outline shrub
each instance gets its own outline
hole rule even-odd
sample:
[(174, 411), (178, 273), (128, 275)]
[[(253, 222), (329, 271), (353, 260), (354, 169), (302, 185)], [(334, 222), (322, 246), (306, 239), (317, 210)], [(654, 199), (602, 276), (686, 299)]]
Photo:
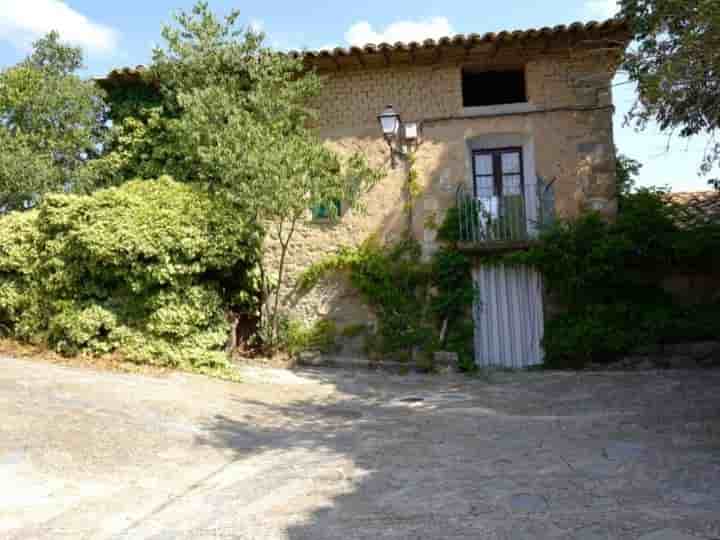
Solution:
[(662, 192), (641, 190), (624, 197), (622, 210), (615, 223), (608, 223), (595, 214), (587, 214), (574, 221), (560, 222), (543, 234), (541, 243), (526, 253), (506, 256), (509, 261), (534, 265), (543, 274), (546, 284), (567, 311), (546, 324), (544, 345), (547, 365), (556, 368), (581, 368), (589, 362), (610, 362), (640, 346), (714, 338), (720, 330), (720, 306), (713, 304), (688, 308), (677, 305), (661, 286), (663, 277), (677, 271), (697, 270), (712, 273), (720, 266), (720, 224), (709, 222), (698, 223), (680, 207), (668, 203)]
[(319, 351), (325, 353), (333, 351), (337, 343), (338, 332), (335, 323), (329, 320), (320, 320), (311, 325), (307, 325), (296, 320), (292, 320), (284, 324), (281, 333), (282, 343), (285, 350), (289, 353), (293, 355), (306, 351)]
[(37, 227), (37, 211), (23, 213), (15, 212), (0, 218), (0, 326), (4, 327), (4, 333), (12, 335), (15, 330), (24, 333), (34, 333), (32, 313), (37, 311), (38, 296), (39, 291), (33, 287), (34, 277), (37, 261), (39, 235)]
[(332, 272), (347, 271), (350, 282), (372, 309), (377, 319), (377, 331), (366, 333), (366, 349), (369, 354), (406, 361), (421, 353), (430, 366), (433, 353), (440, 348), (458, 353), (464, 365), (469, 366), (473, 361), (472, 341), (473, 329), (470, 313), (474, 295), (470, 259), (452, 247), (439, 250), (428, 263), (422, 260), (420, 244), (407, 237), (393, 244), (383, 245), (372, 238), (354, 249), (343, 249), (311, 266), (300, 276), (298, 287), (301, 291), (310, 289), (323, 277)]
[(102, 354), (117, 352), (133, 361), (188, 368), (214, 368), (225, 364), (223, 348), (230, 332), (225, 312), (232, 307), (252, 310), (257, 294), (253, 286), (260, 236), (256, 228), (239, 220), (232, 205), (197, 186), (177, 183), (166, 177), (156, 180), (137, 180), (87, 196), (49, 195), (37, 211), (0, 217), (0, 321), (15, 338), (44, 343), (62, 352)]

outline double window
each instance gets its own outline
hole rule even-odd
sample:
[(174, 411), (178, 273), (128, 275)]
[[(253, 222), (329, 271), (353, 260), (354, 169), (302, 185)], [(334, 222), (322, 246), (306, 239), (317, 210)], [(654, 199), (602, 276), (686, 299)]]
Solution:
[(478, 225), (485, 238), (489, 240), (506, 241), (525, 240), (528, 232), (525, 206), (522, 149), (517, 148), (499, 149), (473, 152), (474, 184), (475, 197), (478, 210)]
[(479, 150), (473, 152), (474, 190), (477, 199), (488, 199), (494, 197), (518, 196), (523, 195), (524, 185), (522, 152), (521, 148), (504, 148), (506, 149)]

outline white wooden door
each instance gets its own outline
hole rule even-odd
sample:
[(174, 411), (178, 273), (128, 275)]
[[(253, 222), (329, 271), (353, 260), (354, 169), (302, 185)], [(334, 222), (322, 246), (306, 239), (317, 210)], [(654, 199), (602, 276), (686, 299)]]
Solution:
[(542, 341), (544, 325), (542, 279), (539, 273), (531, 268), (520, 266), (480, 265), (474, 271), (474, 277), (477, 293), (474, 309), (475, 331), (475, 349), (476, 363), (482, 367), (491, 367), (525, 368), (543, 363)]

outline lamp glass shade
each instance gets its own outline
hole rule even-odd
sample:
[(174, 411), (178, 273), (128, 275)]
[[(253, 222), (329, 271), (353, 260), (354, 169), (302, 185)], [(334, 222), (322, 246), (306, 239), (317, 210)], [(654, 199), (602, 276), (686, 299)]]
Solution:
[(384, 136), (389, 137), (397, 135), (400, 127), (400, 115), (395, 112), (391, 105), (389, 106), (378, 116)]

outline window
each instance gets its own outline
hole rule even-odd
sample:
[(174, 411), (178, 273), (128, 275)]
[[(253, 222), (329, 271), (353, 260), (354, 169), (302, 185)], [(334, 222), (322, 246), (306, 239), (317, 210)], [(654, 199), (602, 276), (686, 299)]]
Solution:
[(312, 220), (328, 220), (332, 218), (338, 218), (341, 214), (341, 209), (342, 205), (340, 200), (334, 200), (329, 203), (321, 204), (312, 208)]
[(481, 71), (465, 68), (462, 73), (463, 107), (477, 107), (527, 102), (525, 79), (525, 73), (523, 69), (498, 71)]
[(522, 149), (518, 148), (510, 148), (506, 149), (482, 150), (473, 152), (474, 184), (475, 196), (479, 199), (485, 199), (495, 197), (505, 197), (523, 194), (524, 181), (523, 176)]
[(521, 240), (526, 239), (528, 234), (525, 206), (522, 150), (518, 148), (477, 151), (473, 152), (474, 188), (480, 214), (479, 224), (487, 239), (502, 241)]

